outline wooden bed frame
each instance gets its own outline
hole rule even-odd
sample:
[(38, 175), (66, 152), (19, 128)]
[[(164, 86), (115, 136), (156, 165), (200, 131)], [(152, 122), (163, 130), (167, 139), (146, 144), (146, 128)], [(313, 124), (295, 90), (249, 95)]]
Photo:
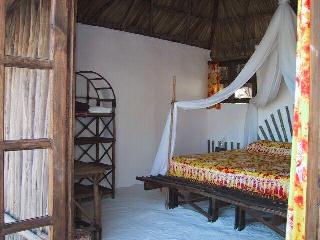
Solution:
[[(210, 185), (189, 180), (184, 178), (159, 175), (157, 176), (137, 177), (136, 179), (144, 182), (144, 186), (145, 190), (149, 190), (159, 188), (168, 188), (167, 208), (171, 209), (184, 204), (188, 204), (198, 212), (205, 216), (210, 222), (215, 222), (219, 216), (219, 209), (224, 206), (229, 205), (235, 206), (235, 213), (234, 228), (240, 231), (245, 228), (245, 218), (246, 214), (270, 228), (285, 238), (285, 231), (278, 226), (285, 223), (287, 214), (287, 202), (285, 201), (270, 199), (251, 193), (229, 188)], [(291, 115), (288, 105), (281, 109), (277, 109), (276, 114), (272, 113), (259, 127), (258, 138), (262, 140), (269, 140), (285, 142), (291, 141), (292, 132)], [(209, 206), (207, 211), (195, 203), (205, 200), (209, 201)], [(260, 213), (269, 213), (273, 217), (266, 218)], [(208, 146), (212, 145), (209, 139)]]

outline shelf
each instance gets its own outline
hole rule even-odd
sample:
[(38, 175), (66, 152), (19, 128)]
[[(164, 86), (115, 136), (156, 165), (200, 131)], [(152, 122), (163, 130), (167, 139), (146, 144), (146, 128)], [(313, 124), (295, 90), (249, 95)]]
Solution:
[[(77, 183), (76, 183), (74, 187), (74, 191), (75, 193), (74, 195), (75, 199), (85, 199), (92, 198), (93, 196), (93, 186), (91, 185), (84, 185)], [(112, 189), (101, 186), (99, 186), (100, 193), (103, 195), (112, 195), (113, 192)]]
[(115, 141), (114, 138), (97, 137), (77, 137), (79, 138), (75, 138), (75, 144), (78, 145), (97, 144), (98, 143), (111, 143)]
[(85, 117), (83, 118), (90, 117), (111, 117), (115, 115), (115, 113), (114, 112), (110, 113), (98, 113), (82, 112), (78, 112), (74, 115), (77, 117)]
[(94, 234), (97, 230), (97, 228), (90, 226), (91, 227), (86, 227), (78, 228), (74, 229), (73, 240), (89, 239), (93, 239)]
[(104, 173), (108, 170), (112, 170), (112, 166), (107, 164), (102, 163), (88, 162), (75, 161), (74, 166), (74, 175), (77, 177), (87, 177), (99, 174), (103, 174)]

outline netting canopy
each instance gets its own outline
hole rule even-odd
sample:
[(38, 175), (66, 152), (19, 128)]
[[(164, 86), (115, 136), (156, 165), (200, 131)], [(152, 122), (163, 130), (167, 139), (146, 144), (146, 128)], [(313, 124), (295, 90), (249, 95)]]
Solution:
[(279, 0), (279, 5), (272, 18), (265, 34), (255, 51), (239, 74), (231, 84), (214, 95), (208, 98), (191, 101), (183, 101), (175, 102), (168, 115), (166, 123), (156, 157), (152, 168), (151, 175), (166, 174), (168, 167), (168, 157), (170, 160), (174, 152), (176, 137), (177, 114), (179, 108), (184, 110), (203, 109), (221, 102), (229, 97), (245, 84), (257, 72), (257, 95), (250, 102), (247, 113), (245, 127), (244, 144), (252, 142), (257, 139), (257, 107), (266, 105), (277, 97), (282, 79), (292, 94), (294, 93), (295, 84), (296, 50), (296, 16), (294, 12), (291, 8), (288, 0)]

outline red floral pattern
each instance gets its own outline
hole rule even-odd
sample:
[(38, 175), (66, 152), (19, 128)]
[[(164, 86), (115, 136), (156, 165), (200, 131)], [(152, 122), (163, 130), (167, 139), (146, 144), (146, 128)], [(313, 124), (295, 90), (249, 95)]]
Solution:
[(174, 157), (170, 162), (168, 175), (186, 178), (188, 179), (215, 185), (229, 187), (261, 195), (265, 197), (287, 200), (288, 196), (290, 164), (290, 155), (269, 155), (265, 153), (257, 152), (250, 152), (245, 149), (241, 150), (238, 150), (219, 152), (207, 154), (191, 155)]
[(297, 62), (297, 72), (296, 85), (295, 102), (292, 152), (290, 180), (290, 190), (288, 208), (287, 229), (286, 240), (301, 240), (305, 239), (305, 226), (306, 204), (307, 169), (308, 155), (308, 138), (309, 110), (310, 88), (310, 0), (299, 0), (298, 5), (298, 23)]

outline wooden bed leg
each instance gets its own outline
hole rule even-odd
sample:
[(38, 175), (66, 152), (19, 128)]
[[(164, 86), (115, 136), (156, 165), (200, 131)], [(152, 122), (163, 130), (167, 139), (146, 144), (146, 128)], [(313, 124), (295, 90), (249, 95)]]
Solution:
[(210, 222), (214, 222), (217, 221), (217, 220), (219, 216), (219, 201), (213, 198), (209, 198), (209, 206), (208, 213), (211, 217), (212, 215), (212, 219), (210, 219)]
[(239, 225), (239, 217), (240, 207), (236, 206), (235, 209), (235, 213), (234, 228), (235, 230), (238, 229)]
[(178, 199), (178, 190), (173, 188), (169, 188), (169, 198), (168, 207), (169, 209), (173, 209), (177, 207), (178, 207), (179, 204)]
[(240, 208), (239, 209), (239, 222), (238, 231), (242, 231), (245, 227), (245, 210), (244, 210)]

